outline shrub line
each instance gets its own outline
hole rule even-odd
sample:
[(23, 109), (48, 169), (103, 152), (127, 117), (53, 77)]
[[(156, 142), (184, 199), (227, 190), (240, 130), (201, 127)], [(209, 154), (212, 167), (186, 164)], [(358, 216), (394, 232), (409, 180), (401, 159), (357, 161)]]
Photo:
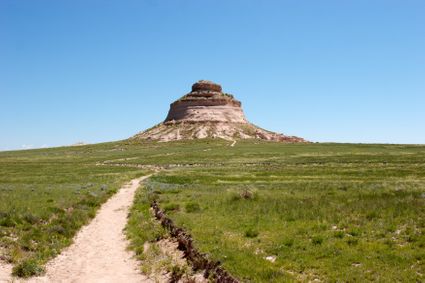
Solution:
[(190, 262), (194, 270), (204, 270), (204, 277), (207, 278), (212, 277), (217, 283), (239, 283), (239, 281), (233, 277), (222, 267), (220, 262), (208, 259), (207, 254), (200, 253), (194, 246), (192, 236), (182, 229), (176, 226), (170, 218), (166, 216), (164, 212), (160, 208), (157, 202), (153, 201), (150, 205), (154, 211), (154, 215), (164, 228), (168, 230), (171, 236), (177, 240), (178, 244), (178, 249), (184, 253), (184, 257)]

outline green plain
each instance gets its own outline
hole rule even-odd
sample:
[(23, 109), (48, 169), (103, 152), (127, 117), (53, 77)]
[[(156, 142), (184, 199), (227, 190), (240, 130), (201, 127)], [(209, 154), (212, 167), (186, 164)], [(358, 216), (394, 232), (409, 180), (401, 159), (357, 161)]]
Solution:
[(330, 282), (394, 281), (415, 282), (423, 281), (425, 272), (425, 146), (364, 144), (288, 144), (254, 141), (238, 141), (234, 147), (230, 147), (231, 142), (216, 140), (161, 143), (125, 141), (84, 146), (0, 153), (0, 233), (1, 257), (14, 263), (16, 275), (27, 276), (41, 271), (43, 264), (71, 242), (72, 237), (79, 228), (93, 217), (97, 208), (126, 181), (159, 169), (138, 191), (130, 216), (127, 231), (138, 256), (143, 259), (143, 243), (164, 235), (164, 231), (154, 222), (149, 210), (149, 202), (155, 198), (173, 220), (192, 234), (198, 248), (223, 264), (230, 273), (245, 282), (325, 281)]

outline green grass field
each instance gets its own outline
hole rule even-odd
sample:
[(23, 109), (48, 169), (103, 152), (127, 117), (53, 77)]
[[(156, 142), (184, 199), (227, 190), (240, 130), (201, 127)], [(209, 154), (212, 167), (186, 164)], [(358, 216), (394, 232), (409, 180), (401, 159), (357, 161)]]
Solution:
[(131, 213), (127, 230), (136, 253), (143, 259), (143, 242), (152, 241), (165, 233), (153, 220), (149, 210), (150, 201), (155, 198), (170, 217), (192, 234), (198, 248), (223, 264), (230, 273), (245, 282), (311, 281), (317, 279), (322, 281), (357, 282), (371, 280), (387, 282), (400, 281), (412, 282), (425, 280), (425, 146), (330, 144), (284, 144), (253, 141), (242, 141), (230, 148), (230, 142), (213, 140), (186, 142), (160, 143), (147, 142), (140, 144), (125, 141), (78, 147), (0, 153), (0, 241), (2, 257), (14, 263), (16, 275), (35, 274), (43, 264), (68, 244), (77, 230), (93, 216), (96, 209), (124, 182), (148, 172), (154, 166), (165, 167), (139, 189)]
[(69, 245), (72, 238), (81, 226), (87, 223), (95, 214), (96, 209), (124, 183), (136, 176), (145, 175), (144, 171), (131, 168), (95, 166), (97, 162), (114, 155), (115, 149), (113, 144), (62, 148), (0, 153), (0, 254), (1, 258), (15, 265), (14, 274), (20, 276), (27, 276), (39, 274), (43, 271), (43, 265), (50, 258), (58, 254), (62, 248)]

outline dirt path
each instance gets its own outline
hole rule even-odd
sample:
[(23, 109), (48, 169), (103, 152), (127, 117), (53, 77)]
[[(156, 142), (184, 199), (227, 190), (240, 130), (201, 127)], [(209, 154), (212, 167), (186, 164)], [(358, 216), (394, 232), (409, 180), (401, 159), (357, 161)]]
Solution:
[[(141, 181), (149, 177), (149, 175), (141, 178), (132, 180), (129, 184), (125, 185), (100, 208), (96, 216), (89, 225), (83, 227), (78, 233), (74, 239), (74, 243), (46, 265), (46, 272), (45, 276), (31, 279), (25, 282), (152, 282), (147, 277), (141, 274), (138, 270), (138, 263), (133, 257), (132, 253), (126, 250), (128, 243), (123, 233), (127, 220), (128, 211), (133, 202), (135, 192)], [(6, 281), (6, 278), (0, 278)]]
[(0, 282), (7, 282), (11, 281), (11, 279), (10, 275), (12, 271), (12, 265), (5, 263), (0, 261)]

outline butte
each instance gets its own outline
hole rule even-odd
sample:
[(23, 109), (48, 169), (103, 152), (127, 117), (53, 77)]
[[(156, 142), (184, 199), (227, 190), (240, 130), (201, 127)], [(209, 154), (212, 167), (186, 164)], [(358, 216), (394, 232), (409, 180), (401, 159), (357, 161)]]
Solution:
[(170, 105), (170, 109), (166, 118), (163, 122), (155, 126), (132, 137), (131, 139), (140, 140), (170, 141), (177, 140), (213, 138), (219, 138), (228, 140), (245, 139), (255, 139), (293, 143), (306, 141), (302, 138), (271, 132), (254, 125), (247, 120), (244, 114), (241, 103), (231, 95), (223, 92), (220, 85), (210, 81), (201, 80), (192, 85), (192, 91), (182, 97)]

